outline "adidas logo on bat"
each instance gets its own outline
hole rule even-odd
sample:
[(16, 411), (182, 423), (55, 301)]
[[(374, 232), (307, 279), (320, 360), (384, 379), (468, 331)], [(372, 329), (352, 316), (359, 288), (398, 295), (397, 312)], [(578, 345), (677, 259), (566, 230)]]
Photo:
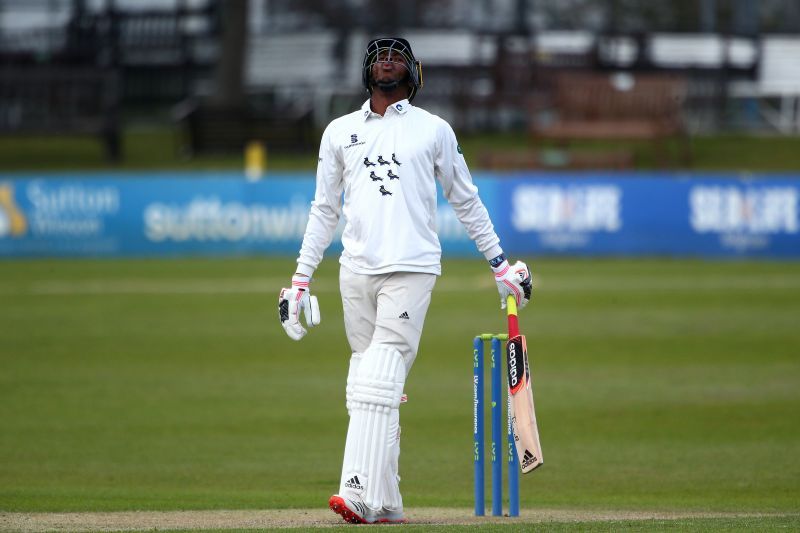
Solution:
[(535, 463), (537, 460), (536, 456), (532, 454), (529, 450), (526, 449), (523, 456), (522, 467), (522, 468), (526, 468), (531, 465)]

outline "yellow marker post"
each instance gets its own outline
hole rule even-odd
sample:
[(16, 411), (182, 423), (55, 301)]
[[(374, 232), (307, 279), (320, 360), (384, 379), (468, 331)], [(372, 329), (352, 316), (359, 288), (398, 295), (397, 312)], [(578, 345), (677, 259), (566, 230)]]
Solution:
[(267, 157), (266, 147), (261, 141), (253, 140), (246, 145), (245, 152), (245, 173), (248, 180), (255, 181), (262, 179), (266, 169)]

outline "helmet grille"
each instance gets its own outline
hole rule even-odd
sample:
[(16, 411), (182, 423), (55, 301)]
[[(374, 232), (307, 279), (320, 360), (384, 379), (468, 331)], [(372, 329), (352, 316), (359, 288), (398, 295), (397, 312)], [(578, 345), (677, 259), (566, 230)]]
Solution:
[(369, 93), (372, 94), (372, 78), (371, 73), (373, 65), (377, 63), (382, 51), (393, 56), (398, 53), (402, 58), (409, 75), (410, 86), (409, 101), (411, 101), (418, 91), (423, 85), (421, 64), (415, 58), (407, 40), (400, 38), (378, 38), (369, 42), (367, 46), (362, 68), (363, 80), (363, 84)]

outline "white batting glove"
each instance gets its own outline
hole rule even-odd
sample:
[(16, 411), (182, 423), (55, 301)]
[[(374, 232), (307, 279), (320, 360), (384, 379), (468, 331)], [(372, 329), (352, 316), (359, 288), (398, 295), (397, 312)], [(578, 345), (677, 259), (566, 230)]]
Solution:
[(525, 308), (531, 297), (532, 287), (532, 280), (530, 271), (525, 263), (518, 261), (511, 267), (506, 259), (496, 267), (492, 267), (500, 296), (502, 309), (506, 309), (506, 300), (509, 295), (514, 296), (519, 309)]
[(311, 295), (309, 289), (310, 278), (296, 273), (292, 278), (292, 288), (281, 288), (279, 299), (279, 316), (281, 324), (290, 338), (297, 341), (301, 340), (307, 332), (300, 322), (299, 318), (300, 310), (302, 309), (307, 325), (313, 327), (319, 324), (321, 319), (317, 297)]

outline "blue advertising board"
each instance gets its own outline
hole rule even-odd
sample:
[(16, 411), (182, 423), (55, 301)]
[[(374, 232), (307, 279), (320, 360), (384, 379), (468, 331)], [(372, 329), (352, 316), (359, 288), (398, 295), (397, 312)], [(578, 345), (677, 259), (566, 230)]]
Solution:
[[(296, 253), (305, 228), (309, 205), (314, 195), (314, 183), (306, 176), (251, 183), (236, 175), (169, 175), (117, 176), (110, 178), (81, 178), (65, 176), (49, 176), (45, 178), (0, 179), (0, 195), (14, 199), (0, 208), (0, 245), (0, 255), (40, 256), (45, 255), (143, 255), (230, 254), (259, 252)], [(18, 222), (14, 225), (11, 221), (14, 213)]]
[[(753, 176), (746, 179), (732, 175), (676, 175), (660, 173), (605, 173), (555, 174), (529, 173), (496, 175), (476, 174), (475, 181), (504, 247), (509, 253), (529, 255), (644, 255), (800, 258), (800, 222), (798, 215), (800, 176)], [(162, 173), (134, 174), (115, 173), (96, 175), (47, 174), (37, 175), (0, 175), (0, 257), (229, 255), (234, 254), (297, 254), (314, 194), (314, 177), (309, 174), (271, 175), (262, 181), (248, 182), (238, 173)], [(437, 226), (445, 255), (474, 255), (478, 252), (440, 193)], [(335, 253), (342, 249), (337, 234), (330, 249)]]
[(684, 176), (628, 174), (621, 177), (618, 173), (546, 177), (519, 176), (499, 181), (497, 196), (510, 199), (510, 205), (505, 210), (493, 205), (494, 220), (503, 241), (512, 243), (515, 251), (534, 254), (718, 256), (771, 257), (800, 257), (800, 226), (798, 219), (799, 180), (786, 177), (741, 179), (724, 175)]

